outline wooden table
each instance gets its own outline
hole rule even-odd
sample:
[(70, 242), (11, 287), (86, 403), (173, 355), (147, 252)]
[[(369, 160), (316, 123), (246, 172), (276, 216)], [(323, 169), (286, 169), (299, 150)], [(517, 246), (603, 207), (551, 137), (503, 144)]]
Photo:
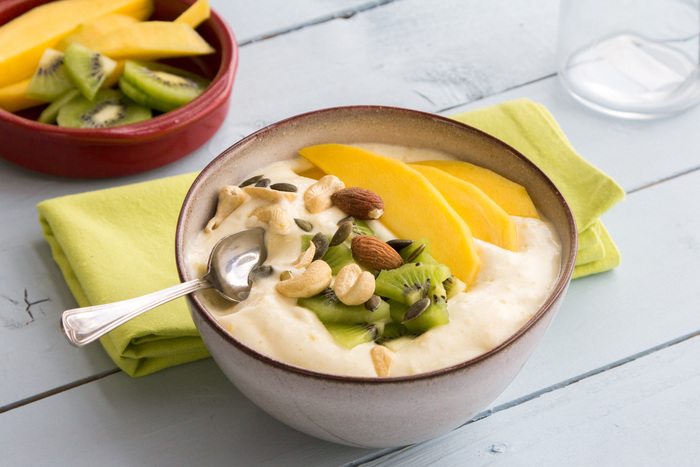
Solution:
[[(697, 465), (700, 448), (700, 282), (700, 106), (663, 121), (621, 121), (584, 109), (564, 92), (555, 74), (557, 0), (426, 1), (418, 0), (271, 0), (243, 1), (211, 0), (213, 8), (226, 17), (240, 41), (240, 61), (227, 122), (208, 143), (184, 159), (152, 172), (109, 180), (71, 180), (33, 173), (0, 160), (0, 465), (375, 465), (485, 465)], [(478, 419), (439, 439), (402, 449), (366, 450), (331, 444), (308, 437), (272, 419), (243, 397), (209, 358), (134, 380), (118, 370), (97, 343), (83, 349), (72, 348), (59, 331), (59, 313), (76, 305), (41, 234), (35, 204), (44, 199), (199, 170), (229, 145), (272, 122), (306, 111), (340, 105), (383, 104), (449, 115), (525, 96), (549, 107), (579, 153), (620, 182), (628, 198), (602, 218), (623, 254), (622, 265), (614, 271), (575, 280), (548, 334), (512, 385)]]

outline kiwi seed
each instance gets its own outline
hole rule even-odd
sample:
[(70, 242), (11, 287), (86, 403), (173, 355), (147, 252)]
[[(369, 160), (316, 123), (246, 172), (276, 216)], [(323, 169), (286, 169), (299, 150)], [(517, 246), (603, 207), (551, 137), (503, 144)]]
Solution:
[(273, 190), (287, 192), (297, 192), (298, 188), (294, 185), (289, 183), (276, 183), (269, 186), (269, 188)]
[(238, 186), (242, 188), (253, 184), (257, 182), (265, 176), (261, 174), (252, 177), (242, 182), (242, 183)]
[(353, 231), (353, 221), (347, 221), (341, 224), (329, 242), (329, 246), (331, 247), (339, 245), (345, 241)]
[(299, 218), (295, 218), (294, 220), (297, 226), (302, 230), (306, 232), (310, 232), (313, 228), (313, 225), (308, 221), (304, 219)]

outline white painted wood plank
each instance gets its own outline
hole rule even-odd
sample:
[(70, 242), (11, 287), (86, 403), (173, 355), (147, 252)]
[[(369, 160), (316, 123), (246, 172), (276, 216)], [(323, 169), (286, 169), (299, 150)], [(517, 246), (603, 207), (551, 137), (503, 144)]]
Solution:
[(618, 466), (626, 465), (645, 466), (697, 466), (698, 420), (700, 413), (700, 338), (696, 337), (558, 390), (543, 394), (537, 398), (462, 427), (442, 438), (389, 455), (362, 465), (401, 466), (457, 465)]
[(0, 464), (8, 466), (77, 465), (94, 465), (97, 459), (102, 466), (229, 465), (338, 465), (366, 455), (372, 451), (339, 446), (306, 436), (267, 416), (237, 391), (218, 369), (212, 360), (208, 359), (161, 372), (145, 378), (133, 379), (120, 373), (5, 413), (0, 416)]
[(244, 44), (254, 40), (260, 40), (265, 37), (319, 22), (341, 15), (348, 15), (355, 11), (360, 11), (379, 6), (388, 0), (298, 0), (294, 1), (282, 0), (260, 0), (248, 1), (210, 0), (210, 5), (217, 13), (226, 18), (234, 33), (238, 42)]
[[(696, 312), (700, 294), (694, 282), (699, 275), (700, 215), (691, 215), (667, 208), (674, 199), (697, 199), (700, 194), (700, 175), (699, 171), (635, 193), (606, 222), (623, 249), (624, 263), (617, 271), (574, 282), (560, 312), (541, 344), (513, 384), (491, 407), (496, 407), (643, 351), (700, 329), (700, 315)], [(262, 451), (246, 436), (242, 444), (229, 440), (238, 456), (250, 462), (274, 461), (282, 465), (293, 465), (303, 459), (306, 463), (343, 462), (368, 455), (375, 451), (357, 451), (306, 438), (301, 443), (299, 434), (272, 422), (226, 383), (211, 361), (207, 361), (179, 367), (141, 379), (130, 379), (121, 374), (103, 379), (0, 415), (8, 435), (0, 433), (0, 440), (8, 439), (8, 452), (22, 461), (39, 461), (58, 446), (76, 444), (97, 455), (109, 454), (117, 461), (139, 461), (122, 456), (156, 452), (143, 443), (153, 444), (174, 457), (195, 455), (210, 456), (228, 455), (229, 451), (209, 452), (201, 441), (207, 436), (220, 440), (223, 433), (264, 433), (270, 444), (285, 446), (279, 451)], [(13, 443), (30, 431), (38, 439), (49, 439), (32, 451), (12, 449)], [(629, 439), (626, 447), (653, 442), (653, 438)], [(136, 453), (120, 454), (118, 445), (137, 446)], [(435, 452), (433, 443), (421, 447), (429, 457)], [(103, 441), (93, 447), (95, 439), (110, 439), (114, 436), (116, 445)], [(54, 414), (52, 424), (46, 425), (46, 413)], [(197, 433), (197, 442), (190, 443), (189, 433)], [(600, 397), (613, 397), (614, 392), (603, 391)], [(672, 427), (664, 427), (671, 434), (676, 433)], [(216, 414), (211, 423), (204, 421)], [(70, 420), (69, 413), (78, 420)]]

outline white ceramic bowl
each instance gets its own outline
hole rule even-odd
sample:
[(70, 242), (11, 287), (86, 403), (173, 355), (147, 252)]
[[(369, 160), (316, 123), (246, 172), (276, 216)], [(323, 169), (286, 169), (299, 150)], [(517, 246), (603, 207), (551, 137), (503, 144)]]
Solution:
[(243, 176), (275, 161), (296, 157), (298, 149), (315, 144), (373, 142), (435, 149), (493, 170), (526, 187), (540, 212), (556, 226), (563, 248), (560, 276), (545, 303), (530, 321), (507, 341), (482, 356), (452, 367), (414, 376), (387, 378), (366, 378), (329, 375), (303, 369), (274, 360), (243, 345), (222, 328), (196, 296), (189, 298), (194, 321), (205, 343), (221, 369), (242, 393), (272, 416), (305, 433), (333, 442), (362, 447), (387, 447), (417, 443), (446, 433), (462, 425), (488, 406), (513, 380), (544, 334), (562, 301), (572, 276), (577, 246), (575, 222), (566, 202), (550, 180), (532, 163), (506, 144), (484, 133), (455, 121), (430, 114), (388, 107), (359, 106), (328, 109), (297, 116), (269, 126), (233, 145), (210, 163), (194, 182), (184, 202), (177, 227), (176, 245), (177, 265), (182, 281), (193, 279), (184, 259), (183, 252), (214, 213), (218, 192), (221, 186), (242, 181)]

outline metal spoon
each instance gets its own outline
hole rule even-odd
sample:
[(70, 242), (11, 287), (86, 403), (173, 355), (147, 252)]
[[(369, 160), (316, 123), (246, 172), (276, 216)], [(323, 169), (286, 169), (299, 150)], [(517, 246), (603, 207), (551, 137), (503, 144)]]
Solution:
[(267, 252), (264, 241), (264, 229), (257, 227), (238, 232), (222, 238), (214, 247), (210, 255), (207, 272), (202, 278), (191, 280), (144, 296), (113, 303), (72, 309), (63, 312), (61, 326), (68, 340), (74, 345), (80, 347), (92, 342), (120, 325), (149, 310), (184, 295), (205, 288), (214, 288), (225, 298), (237, 303), (247, 298), (251, 285), (248, 275), (257, 267), (263, 264), (267, 257)]

